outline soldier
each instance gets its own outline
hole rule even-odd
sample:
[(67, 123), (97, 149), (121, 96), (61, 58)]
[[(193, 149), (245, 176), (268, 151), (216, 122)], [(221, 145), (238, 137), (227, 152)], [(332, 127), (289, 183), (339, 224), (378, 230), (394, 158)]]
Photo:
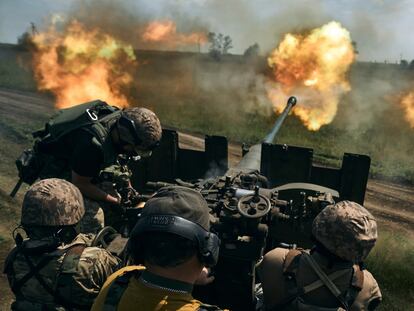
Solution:
[[(159, 143), (162, 131), (159, 119), (152, 111), (144, 108), (129, 108), (120, 110), (101, 101), (97, 100), (70, 108), (61, 110), (58, 115), (51, 119), (47, 124), (44, 131), (39, 131), (41, 139), (36, 146), (37, 153), (48, 157), (46, 164), (40, 173), (40, 179), (54, 177), (63, 178), (69, 180), (79, 188), (85, 199), (86, 214), (81, 223), (82, 232), (96, 232), (104, 227), (103, 208), (109, 205), (118, 205), (122, 202), (118, 194), (110, 187), (102, 187), (98, 185), (97, 178), (102, 169), (115, 163), (119, 154), (144, 157), (150, 156), (152, 151)], [(131, 195), (137, 194), (131, 186)]]
[(142, 310), (150, 311), (155, 310), (220, 310), (216, 307), (205, 305), (193, 298), (191, 294), (194, 284), (207, 284), (212, 281), (214, 277), (209, 277), (206, 267), (214, 266), (217, 262), (219, 247), (219, 238), (214, 234), (209, 232), (210, 223), (207, 203), (197, 191), (187, 188), (175, 186), (163, 188), (152, 197), (145, 205), (141, 217), (132, 231), (129, 243), (129, 251), (135, 265), (144, 262), (145, 266), (127, 266), (110, 276), (101, 291), (92, 308), (93, 311), (104, 310), (137, 310), (137, 306)]
[(90, 308), (101, 287), (109, 275), (116, 271), (120, 263), (119, 259), (113, 256), (106, 250), (90, 246), (92, 239), (91, 235), (78, 234), (78, 224), (85, 212), (83, 199), (79, 189), (69, 182), (61, 179), (44, 179), (33, 184), (25, 195), (23, 202), (21, 218), (21, 225), (29, 237), (24, 241), (19, 233), (16, 237), (16, 246), (7, 257), (4, 271), (7, 275), (10, 286), (16, 298), (11, 310), (86, 310)]
[(363, 207), (356, 203), (348, 201), (341, 201), (322, 210), (313, 221), (312, 234), (315, 241), (314, 247), (310, 250), (296, 249), (290, 250), (279, 248), (274, 249), (266, 254), (260, 266), (259, 272), (262, 282), (265, 306), (267, 310), (373, 310), (378, 306), (382, 298), (378, 285), (371, 273), (364, 269), (362, 263), (374, 246), (377, 238), (377, 225), (373, 216)]

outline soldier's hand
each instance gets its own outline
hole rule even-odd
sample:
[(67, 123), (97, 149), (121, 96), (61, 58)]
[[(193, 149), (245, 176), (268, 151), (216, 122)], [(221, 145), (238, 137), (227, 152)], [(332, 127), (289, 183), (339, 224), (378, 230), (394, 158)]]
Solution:
[(204, 267), (200, 274), (198, 278), (195, 282), (196, 285), (207, 285), (214, 281), (215, 277), (211, 275), (211, 270), (205, 267)]
[(122, 199), (121, 204), (128, 207), (133, 207), (137, 205), (140, 201), (140, 196), (139, 194), (134, 188), (130, 187), (126, 189), (126, 193), (122, 195)]

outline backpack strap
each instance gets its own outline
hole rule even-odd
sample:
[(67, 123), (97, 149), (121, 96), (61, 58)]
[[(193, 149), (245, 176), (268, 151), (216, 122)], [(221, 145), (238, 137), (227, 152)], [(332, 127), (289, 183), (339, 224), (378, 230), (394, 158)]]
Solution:
[[(22, 296), (23, 296), (20, 290), (21, 288), (30, 278), (35, 277), (38, 282), (55, 300), (57, 304), (61, 305), (71, 311), (73, 308), (80, 309), (88, 310), (90, 306), (85, 306), (79, 305), (75, 302), (67, 300), (66, 296), (62, 296), (62, 292), (59, 292), (59, 288), (53, 289), (52, 285), (47, 283), (38, 272), (44, 267), (52, 260), (56, 258), (56, 255), (47, 254), (43, 255), (43, 256), (37, 265), (34, 264), (25, 250), (21, 250), (23, 255), (27, 264), (28, 264), (30, 271), (11, 288)], [(79, 249), (83, 247), (82, 251), (87, 246), (83, 245), (75, 244), (65, 251), (65, 256), (63, 260), (63, 263), (67, 262), (71, 256), (79, 251)], [(56, 280), (59, 285), (59, 273)]]
[(69, 300), (72, 295), (73, 283), (73, 275), (77, 273), (79, 261), (81, 256), (83, 252), (86, 247), (86, 244), (75, 244), (70, 247), (66, 252), (62, 261), (56, 280), (56, 284), (54, 292), (55, 294), (54, 296), (57, 303), (67, 308), (88, 309), (90, 307), (76, 304), (76, 302)]
[(117, 277), (112, 284), (111, 284), (107, 293), (102, 311), (116, 311), (119, 303), (124, 293), (128, 286), (130, 279), (140, 271), (133, 270), (132, 271), (128, 271)]
[[(283, 300), (279, 306), (287, 306), (295, 300), (305, 306), (303, 302), (298, 300), (301, 296), (317, 289), (327, 284), (320, 278), (312, 283), (302, 287), (298, 287), (296, 279), (296, 275), (300, 264), (300, 259), (303, 255), (304, 258), (310, 258), (319, 268), (329, 281), (331, 283), (335, 286), (336, 290), (338, 290), (334, 292), (341, 294), (339, 290), (332, 281), (348, 273), (350, 269), (345, 269), (339, 270), (327, 275), (322, 271), (317, 263), (313, 259), (309, 254), (302, 249), (294, 249), (289, 251), (284, 262), (283, 271), (287, 287), (287, 291), (288, 295), (286, 299)], [(309, 265), (314, 269), (314, 265), (310, 264)], [(315, 274), (316, 272), (319, 277), (319, 275), (315, 270)]]
[(347, 301), (342, 297), (342, 293), (341, 292), (337, 287), (321, 268), (317, 263), (309, 254), (304, 252), (303, 255), (302, 253), (304, 259), (310, 266), (318, 276), (319, 278), (323, 283), (335, 297), (345, 309), (345, 310), (349, 310), (349, 307)]
[(285, 274), (296, 273), (299, 266), (299, 262), (298, 261), (300, 257), (300, 256), (304, 250), (299, 248), (295, 249), (293, 249), (289, 250), (286, 256), (283, 267), (283, 273)]
[(291, 249), (287, 254), (284, 262), (283, 269), (283, 274), (285, 277), (287, 287), (288, 298), (285, 299), (282, 304), (287, 304), (301, 294), (297, 285), (296, 278), (297, 271), (299, 267), (300, 258), (303, 251), (303, 249)]
[(345, 297), (347, 302), (349, 306), (353, 306), (352, 305), (356, 299), (356, 298), (361, 290), (362, 290), (364, 282), (364, 275), (363, 271), (359, 265), (354, 265), (353, 268), (353, 273), (350, 286), (347, 292)]
[(105, 142), (109, 132), (110, 127), (114, 124), (114, 121), (118, 119), (121, 115), (122, 114), (122, 110), (116, 110), (111, 113), (103, 117), (95, 122), (83, 125), (84, 128), (91, 133), (98, 139), (99, 143), (103, 144)]
[(5, 267), (5, 273), (10, 272), (14, 274), (13, 263), (18, 253), (23, 253), (25, 259), (29, 266), (29, 272), (20, 279), (15, 282), (14, 283), (11, 288), (14, 294), (24, 297), (21, 291), (22, 286), (26, 283), (34, 276), (38, 275), (38, 272), (48, 264), (54, 257), (45, 255), (41, 258), (39, 262), (35, 265), (31, 262), (28, 255), (18, 246), (9, 256), (7, 259)]

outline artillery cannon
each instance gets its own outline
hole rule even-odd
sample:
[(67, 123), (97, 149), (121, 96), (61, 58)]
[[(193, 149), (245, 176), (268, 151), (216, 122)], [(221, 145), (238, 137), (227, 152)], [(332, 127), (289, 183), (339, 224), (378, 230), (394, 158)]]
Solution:
[[(288, 245), (296, 243), (304, 247), (311, 245), (310, 230), (313, 219), (321, 209), (335, 201), (347, 199), (363, 204), (369, 170), (370, 160), (369, 156), (345, 153), (341, 168), (329, 168), (313, 164), (313, 150), (309, 148), (272, 144), (285, 119), (296, 104), (296, 97), (290, 97), (286, 107), (262, 142), (244, 150), (244, 156), (235, 167), (228, 168), (228, 144), (226, 138), (219, 136), (205, 136), (205, 151), (192, 150), (180, 148), (178, 142), (179, 137), (176, 131), (164, 129), (162, 142), (151, 158), (131, 165), (132, 171), (137, 171), (132, 180), (134, 187), (142, 193), (152, 193), (161, 187), (176, 184), (197, 189), (207, 200), (213, 220), (211, 226), (221, 239), (219, 263), (215, 268), (215, 282), (207, 287), (195, 289), (195, 296), (204, 301), (234, 310), (255, 310), (255, 267), (263, 254), (281, 243)], [(130, 212), (130, 218), (138, 217), (139, 210)], [(131, 224), (136, 222), (130, 219)]]

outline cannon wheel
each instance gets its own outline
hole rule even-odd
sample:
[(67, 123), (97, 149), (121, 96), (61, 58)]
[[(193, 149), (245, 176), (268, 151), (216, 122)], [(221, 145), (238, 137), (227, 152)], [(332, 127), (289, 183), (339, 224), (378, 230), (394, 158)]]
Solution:
[(260, 218), (264, 216), (269, 212), (271, 208), (271, 204), (268, 198), (262, 195), (243, 195), (239, 200), (237, 205), (237, 209), (239, 213), (243, 216), (247, 218)]
[(91, 246), (96, 247), (101, 247), (106, 249), (107, 248), (109, 243), (108, 241), (108, 237), (114, 234), (116, 234), (118, 233), (114, 228), (110, 226), (105, 226), (107, 227), (102, 228), (96, 235), (94, 239), (91, 244)]

